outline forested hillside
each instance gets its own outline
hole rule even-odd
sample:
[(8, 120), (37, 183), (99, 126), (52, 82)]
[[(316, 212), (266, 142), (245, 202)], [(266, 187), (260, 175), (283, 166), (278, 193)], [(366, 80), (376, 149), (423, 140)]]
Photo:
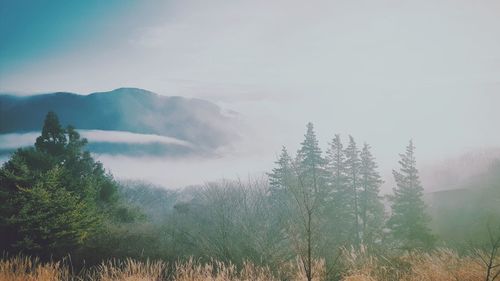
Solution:
[[(157, 278), (184, 280), (166, 272), (195, 272), (197, 264), (209, 263), (208, 275), (221, 274), (222, 270), (233, 270), (227, 280), (240, 280), (246, 274), (262, 274), (264, 280), (398, 280), (410, 270), (452, 259), (476, 276), (466, 280), (476, 280), (490, 272), (489, 281), (498, 275), (498, 250), (500, 246), (500, 214), (497, 203), (500, 187), (498, 166), (492, 167), (490, 172), (472, 185), (453, 192), (434, 194), (426, 205), (416, 165), (415, 146), (410, 139), (393, 173), (396, 184), (389, 199), (390, 209), (385, 208), (379, 189), (382, 182), (370, 145), (366, 143), (359, 145), (351, 135), (345, 145), (338, 134), (330, 142), (326, 152), (322, 152), (312, 123), (307, 124), (306, 132), (297, 152), (292, 154), (284, 146), (273, 168), (267, 175), (241, 180), (222, 180), (179, 190), (167, 190), (139, 181), (117, 182), (86, 149), (87, 140), (82, 138), (72, 126), (63, 128), (56, 113), (48, 112), (41, 133), (33, 147), (18, 149), (0, 169), (0, 218), (1, 248), (8, 255), (20, 254), (40, 257), (42, 262), (71, 256), (72, 268), (83, 269), (110, 259), (160, 260), (172, 264), (179, 260), (177, 267), (156, 263)], [(445, 275), (462, 274), (448, 269), (441, 269)], [(153, 270), (150, 264), (137, 264), (148, 269)], [(368, 279), (348, 279), (350, 275)], [(460, 227), (468, 230), (455, 235)], [(254, 273), (243, 272), (251, 267)], [(462, 197), (460, 190), (468, 193)], [(124, 268), (117, 264), (110, 267)], [(443, 251), (444, 246), (453, 248)]]

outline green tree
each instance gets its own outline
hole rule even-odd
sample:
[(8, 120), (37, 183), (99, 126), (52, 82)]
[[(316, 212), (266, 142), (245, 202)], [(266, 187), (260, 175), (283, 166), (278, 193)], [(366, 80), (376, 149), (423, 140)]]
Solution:
[(18, 237), (12, 248), (31, 254), (60, 257), (75, 250), (96, 232), (99, 220), (96, 210), (92, 204), (81, 200), (78, 196), (62, 187), (62, 169), (57, 167), (42, 175), (34, 186), (25, 188), (19, 187), (19, 191), (13, 199), (14, 203), (21, 207), (7, 221), (16, 227)]
[(359, 197), (358, 190), (360, 187), (360, 166), (359, 151), (357, 147), (356, 143), (353, 137), (349, 135), (349, 144), (345, 151), (346, 159), (345, 163), (347, 184), (349, 187), (350, 199), (352, 200), (351, 209), (352, 215), (354, 219), (352, 223), (352, 233), (355, 240), (355, 245), (359, 245), (361, 243), (360, 234), (360, 224), (359, 220), (360, 218)]
[(329, 176), (330, 193), (326, 202), (327, 230), (330, 236), (331, 243), (341, 244), (351, 238), (351, 233), (352, 223), (354, 220), (352, 209), (352, 194), (347, 183), (346, 158), (340, 135), (336, 134), (330, 143), (326, 155), (327, 165), (327, 169)]
[(270, 190), (271, 194), (271, 198), (276, 200), (281, 200), (286, 196), (287, 188), (292, 177), (293, 172), (292, 167), (292, 159), (289, 154), (285, 146), (283, 146), (280, 154), (277, 161), (275, 162), (276, 166), (271, 172), (267, 174), (269, 179)]
[(370, 147), (366, 142), (360, 154), (360, 186), (361, 188), (359, 196), (360, 200), (360, 216), (362, 223), (361, 234), (362, 232), (363, 243), (371, 244), (382, 229), (384, 214), (384, 207), (379, 194), (380, 190), (380, 186), (383, 182), (377, 170), (377, 165), (373, 156), (370, 151)]
[(290, 184), (288, 188), (292, 195), (296, 204), (300, 221), (303, 227), (300, 235), (296, 238), (295, 245), (303, 264), (306, 277), (308, 281), (312, 280), (314, 275), (312, 265), (313, 257), (318, 250), (320, 236), (319, 232), (321, 216), (324, 211), (324, 205), (326, 197), (328, 193), (327, 186), (326, 160), (322, 157), (322, 153), (317, 140), (312, 123), (308, 123), (304, 141), (302, 142), (295, 161), (293, 168), (296, 177), (296, 184)]
[(67, 141), (66, 135), (66, 131), (62, 127), (57, 116), (54, 112), (50, 111), (46, 116), (42, 130), (41, 135), (36, 140), (35, 146), (37, 150), (48, 154), (55, 157), (61, 156), (65, 153)]
[(397, 186), (393, 189), (394, 194), (391, 198), (391, 202), (392, 214), (388, 221), (388, 225), (397, 247), (404, 249), (427, 248), (432, 246), (434, 238), (429, 229), (428, 225), (430, 218), (426, 213), (426, 206), (423, 200), (423, 189), (420, 183), (414, 152), (415, 148), (411, 139), (405, 153), (400, 155), (401, 159), (399, 163), (401, 166), (399, 171), (392, 170)]
[[(0, 169), (0, 230), (2, 237), (0, 244), (3, 249), (11, 251), (25, 251), (42, 254), (60, 254), (64, 251), (73, 251), (78, 248), (94, 233), (97, 225), (102, 225), (105, 219), (114, 217), (117, 210), (117, 185), (110, 174), (106, 173), (101, 163), (94, 161), (88, 152), (83, 150), (87, 142), (86, 138), (82, 139), (73, 127), (63, 129), (55, 113), (48, 112), (41, 133), (33, 147), (18, 149)], [(101, 215), (97, 216), (98, 211)]]

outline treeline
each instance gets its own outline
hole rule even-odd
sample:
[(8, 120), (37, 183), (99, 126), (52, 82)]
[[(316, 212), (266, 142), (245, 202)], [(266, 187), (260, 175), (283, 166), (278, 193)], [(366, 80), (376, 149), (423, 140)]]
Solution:
[(200, 261), (215, 259), (241, 265), (248, 259), (255, 264), (279, 268), (298, 257), (308, 280), (312, 279), (315, 260), (324, 260), (329, 278), (337, 277), (342, 270), (341, 249), (366, 250), (374, 254), (387, 257), (404, 251), (432, 249), (437, 240), (428, 227), (430, 218), (427, 214), (414, 154), (415, 147), (411, 141), (400, 156), (399, 169), (392, 171), (397, 185), (389, 201), (385, 202), (379, 191), (382, 181), (369, 144), (359, 146), (351, 135), (345, 148), (338, 134), (332, 139), (326, 152), (321, 151), (312, 124), (308, 124), (304, 139), (295, 155), (283, 148), (273, 170), (265, 177), (246, 180), (223, 180), (177, 191), (168, 191), (140, 182), (118, 183), (85, 149), (86, 142), (72, 127), (62, 128), (55, 114), (49, 113), (34, 147), (18, 149), (0, 169), (0, 248), (10, 254), (22, 253), (48, 259), (71, 255), (74, 265), (93, 264), (109, 258), (161, 259), (170, 262), (194, 257)]

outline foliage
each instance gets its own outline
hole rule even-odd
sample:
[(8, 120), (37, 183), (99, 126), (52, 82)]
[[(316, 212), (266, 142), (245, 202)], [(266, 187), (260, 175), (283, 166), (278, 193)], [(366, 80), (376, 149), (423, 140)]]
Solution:
[(370, 244), (374, 243), (378, 240), (380, 240), (384, 216), (384, 208), (380, 194), (380, 186), (382, 182), (381, 178), (377, 170), (377, 165), (373, 156), (371, 153), (369, 144), (365, 143), (361, 152), (360, 153), (360, 190), (359, 192), (360, 218), (362, 222), (361, 231), (364, 244)]
[(29, 253), (50, 254), (60, 257), (82, 245), (86, 239), (95, 233), (99, 219), (96, 208), (89, 202), (83, 201), (75, 194), (61, 187), (61, 169), (57, 167), (45, 173), (37, 183), (31, 188), (19, 188), (18, 194), (13, 198), (13, 203), (19, 207), (18, 213), (8, 219), (9, 223), (17, 229), (18, 240), (12, 245), (16, 249)]
[(101, 163), (94, 161), (88, 152), (83, 150), (87, 143), (87, 139), (82, 139), (73, 127), (62, 128), (55, 113), (49, 112), (46, 117), (42, 132), (37, 139), (34, 147), (18, 149), (0, 169), (0, 200), (1, 204), (0, 229), (2, 234), (1, 245), (4, 250), (37, 254), (44, 257), (65, 255), (74, 252), (85, 244), (103, 225), (105, 219), (120, 219), (116, 216), (117, 186), (111, 175), (106, 173)]
[(401, 159), (399, 162), (401, 166), (399, 171), (392, 171), (397, 185), (394, 189), (394, 194), (391, 199), (392, 205), (391, 204), (392, 211), (390, 219), (388, 221), (388, 225), (391, 231), (396, 247), (404, 249), (425, 248), (431, 247), (435, 239), (431, 234), (428, 225), (430, 218), (426, 213), (426, 207), (423, 198), (423, 189), (419, 180), (414, 153), (415, 148), (411, 140), (407, 147), (405, 154), (400, 154)]

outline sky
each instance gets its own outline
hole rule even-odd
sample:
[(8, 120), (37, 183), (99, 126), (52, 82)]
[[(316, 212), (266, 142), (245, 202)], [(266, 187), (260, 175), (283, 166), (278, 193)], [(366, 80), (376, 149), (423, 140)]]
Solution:
[[(177, 185), (190, 184), (194, 181), (211, 180), (213, 176), (234, 177), (269, 169), (283, 144), (295, 151), (304, 134), (305, 123), (314, 122), (323, 149), (335, 134), (353, 135), (360, 145), (365, 141), (371, 145), (384, 175), (397, 166), (398, 153), (402, 152), (410, 137), (414, 140), (421, 166), (474, 150), (500, 147), (500, 133), (498, 129), (500, 96), (500, 1), (494, 0), (354, 0), (271, 0), (241, 0), (51, 1), (1, 0), (0, 5), (0, 91), (22, 95), (58, 91), (70, 91), (84, 94), (124, 87), (144, 88), (161, 94), (203, 98), (214, 102), (224, 108), (238, 112), (249, 128), (241, 132), (243, 140), (214, 165), (207, 162), (165, 163), (158, 159), (154, 169), (151, 163), (147, 177)], [(180, 178), (174, 182), (160, 176), (165, 169), (185, 170), (194, 169), (205, 170), (201, 176), (186, 182)], [(139, 161), (102, 157), (119, 174), (130, 174), (126, 167), (141, 166)], [(212, 166), (217, 171), (205, 171)]]

